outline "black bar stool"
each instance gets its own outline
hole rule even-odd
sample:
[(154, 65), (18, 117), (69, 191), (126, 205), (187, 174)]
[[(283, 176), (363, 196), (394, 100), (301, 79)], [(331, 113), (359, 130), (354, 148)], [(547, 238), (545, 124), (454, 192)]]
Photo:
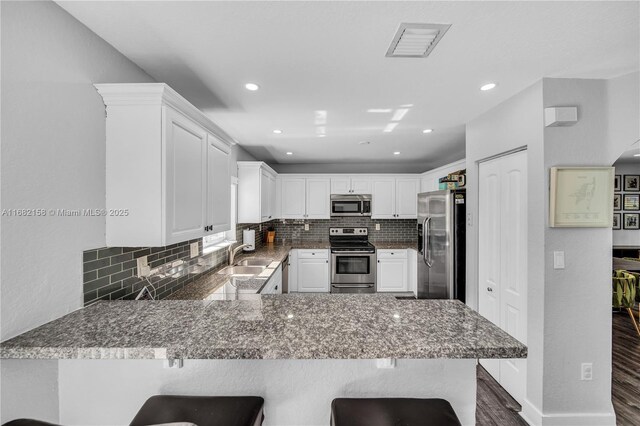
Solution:
[(264, 399), (260, 397), (224, 397), (156, 395), (148, 399), (143, 405), (130, 424), (130, 426), (144, 426), (167, 423), (193, 423), (199, 426), (258, 426), (262, 424), (264, 418), (263, 411)]
[(54, 424), (42, 421), (31, 419), (17, 419), (8, 422), (3, 425), (4, 426), (59, 426)]
[(337, 398), (332, 401), (331, 408), (331, 426), (338, 426), (460, 426), (461, 424), (449, 402), (442, 399), (387, 398)]

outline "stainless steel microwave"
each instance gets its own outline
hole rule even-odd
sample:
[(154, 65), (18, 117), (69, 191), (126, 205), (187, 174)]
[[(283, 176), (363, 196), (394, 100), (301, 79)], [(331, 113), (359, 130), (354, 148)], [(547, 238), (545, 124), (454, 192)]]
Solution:
[(360, 195), (345, 195), (331, 194), (331, 217), (350, 216), (371, 216), (371, 202), (372, 198), (370, 194)]

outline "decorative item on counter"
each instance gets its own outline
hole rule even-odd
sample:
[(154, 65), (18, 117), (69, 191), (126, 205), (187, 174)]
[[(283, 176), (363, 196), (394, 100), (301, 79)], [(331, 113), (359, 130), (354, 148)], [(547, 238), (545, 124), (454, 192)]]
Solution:
[(247, 229), (243, 230), (243, 244), (247, 244), (249, 245), (245, 247), (244, 246), (243, 251), (248, 252), (254, 251), (255, 249), (255, 230), (250, 229)]
[(439, 189), (442, 190), (453, 189), (457, 189), (464, 188), (466, 184), (466, 168), (449, 174), (445, 177), (439, 179)]
[(274, 243), (275, 241), (275, 234), (276, 236), (275, 230), (273, 226), (269, 226), (265, 235), (265, 242), (268, 243)]

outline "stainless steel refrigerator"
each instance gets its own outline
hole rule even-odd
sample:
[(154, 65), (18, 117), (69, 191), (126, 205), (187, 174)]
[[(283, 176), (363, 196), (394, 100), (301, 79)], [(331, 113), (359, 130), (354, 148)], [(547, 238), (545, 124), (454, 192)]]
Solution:
[(466, 195), (464, 190), (444, 190), (418, 194), (418, 221), (417, 225), (418, 251), (418, 272), (417, 297), (421, 299), (457, 299), (465, 302), (465, 240)]

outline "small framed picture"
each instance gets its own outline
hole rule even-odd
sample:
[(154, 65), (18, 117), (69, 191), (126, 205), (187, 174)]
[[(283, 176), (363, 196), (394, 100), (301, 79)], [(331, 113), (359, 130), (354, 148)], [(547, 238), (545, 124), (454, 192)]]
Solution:
[(613, 209), (614, 211), (618, 211), (622, 210), (622, 194), (614, 194), (613, 203)]
[(622, 189), (622, 180), (621, 175), (615, 175), (614, 178), (614, 191), (621, 191)]
[(624, 210), (628, 210), (632, 211), (636, 210), (640, 210), (640, 194), (624, 194), (624, 200), (623, 207), (624, 205)]
[(550, 167), (550, 184), (549, 223), (550, 227), (595, 227), (612, 228), (612, 212), (611, 208), (613, 201), (614, 167)]
[(624, 213), (623, 218), (623, 228), (626, 230), (636, 230), (640, 229), (640, 214), (638, 213)]
[(613, 216), (612, 229), (616, 230), (620, 230), (621, 228), (621, 214), (619, 213), (614, 213)]
[(624, 180), (623, 184), (624, 188), (624, 191), (636, 192), (640, 192), (640, 175), (624, 175)]

